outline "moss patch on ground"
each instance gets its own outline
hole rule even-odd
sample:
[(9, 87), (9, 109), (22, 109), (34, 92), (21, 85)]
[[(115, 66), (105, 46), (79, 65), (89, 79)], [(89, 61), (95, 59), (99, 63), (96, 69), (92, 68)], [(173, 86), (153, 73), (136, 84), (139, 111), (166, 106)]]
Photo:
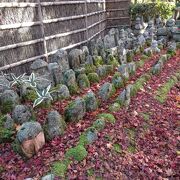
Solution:
[(109, 113), (100, 113), (102, 114), (98, 114), (98, 118), (100, 118), (101, 120), (101, 118), (105, 120), (106, 122), (115, 123), (116, 121), (115, 117), (111, 114)]
[(160, 87), (158, 89), (156, 92), (155, 99), (159, 101), (160, 103), (164, 103), (166, 100), (168, 96), (168, 94), (173, 86), (179, 81), (180, 77), (180, 72), (176, 72), (178, 73), (175, 73), (175, 75), (171, 76), (169, 80)]

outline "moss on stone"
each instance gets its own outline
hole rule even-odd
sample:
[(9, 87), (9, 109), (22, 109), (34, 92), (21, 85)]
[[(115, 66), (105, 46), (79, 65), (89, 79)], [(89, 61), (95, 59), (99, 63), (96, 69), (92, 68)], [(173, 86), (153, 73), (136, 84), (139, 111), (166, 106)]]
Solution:
[(132, 62), (133, 61), (134, 53), (132, 52), (127, 52), (127, 62)]
[(81, 74), (77, 77), (77, 81), (78, 83), (80, 88), (83, 89), (91, 87), (90, 86), (90, 82), (86, 74)]
[(90, 73), (88, 74), (88, 78), (90, 82), (91, 83), (97, 83), (101, 80), (100, 79), (97, 73)]
[(116, 102), (112, 104), (109, 108), (109, 109), (111, 112), (115, 112), (119, 111), (121, 107), (119, 103)]
[(116, 120), (114, 116), (112, 114), (108, 113), (101, 113), (103, 114), (98, 114), (98, 118), (103, 119), (107, 122), (114, 123), (116, 122)]
[(6, 116), (0, 116), (0, 143), (8, 142), (12, 142), (14, 133), (16, 133), (12, 130), (14, 129), (8, 129), (4, 127), (4, 124), (6, 120)]
[(104, 66), (106, 70), (106, 74), (110, 74), (113, 73), (114, 69), (113, 65), (104, 65)]
[(118, 61), (113, 55), (109, 55), (109, 60), (108, 64), (111, 65), (113, 65), (113, 67), (118, 67), (120, 65)]
[(79, 162), (85, 159), (88, 153), (84, 147), (85, 146), (79, 145), (75, 146), (77, 147), (71, 148), (67, 151), (65, 155), (66, 157), (66, 158), (75, 160)]
[(104, 64), (103, 60), (101, 56), (93, 56), (94, 60), (94, 63), (96, 67), (100, 66)]
[(121, 73), (120, 72), (116, 72), (113, 76), (112, 80), (113, 86), (114, 84), (115, 88), (119, 88), (124, 87), (124, 81), (122, 77), (121, 78)]
[(37, 100), (38, 96), (35, 90), (33, 89), (28, 89), (26, 94), (22, 96), (22, 99), (26, 101), (31, 101), (31, 102), (35, 101), (36, 98)]
[(79, 88), (77, 84), (75, 83), (76, 84), (72, 84), (68, 86), (69, 91), (71, 95), (77, 94), (79, 90)]
[(87, 74), (92, 73), (96, 71), (96, 66), (88, 64), (85, 64), (85, 73)]
[(36, 106), (36, 108), (41, 108), (50, 109), (52, 104), (51, 105), (51, 100), (49, 99), (44, 100), (43, 102)]
[(105, 124), (105, 120), (103, 119), (97, 119), (93, 124), (93, 126), (91, 127), (93, 127), (98, 131), (102, 130), (103, 128), (104, 130)]
[(4, 114), (11, 113), (14, 107), (14, 102), (13, 102), (9, 100), (8, 100), (1, 105), (1, 110), (2, 114)]

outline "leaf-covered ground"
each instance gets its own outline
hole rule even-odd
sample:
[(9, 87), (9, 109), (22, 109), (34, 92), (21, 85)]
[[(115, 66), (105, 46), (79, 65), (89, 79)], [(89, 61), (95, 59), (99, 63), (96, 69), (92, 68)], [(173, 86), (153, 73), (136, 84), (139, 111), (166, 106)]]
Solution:
[[(98, 177), (104, 179), (161, 179), (165, 178), (174, 179), (178, 179), (180, 176), (178, 165), (178, 149), (180, 137), (178, 131), (178, 121), (179, 115), (178, 108), (179, 92), (180, 85), (176, 84), (170, 91), (166, 102), (162, 104), (155, 99), (157, 89), (171, 77), (176, 71), (180, 69), (180, 49), (176, 55), (167, 62), (160, 74), (151, 78), (132, 100), (128, 109), (123, 108), (119, 112), (113, 113), (117, 120), (115, 124), (108, 124), (105, 129), (98, 134), (98, 140), (92, 144), (88, 146), (88, 156), (83, 162), (79, 163), (75, 162), (68, 167), (67, 175), (68, 179), (86, 179), (90, 178), (94, 179)], [(29, 177), (39, 178), (50, 170), (51, 162), (62, 159), (67, 148), (74, 146), (77, 142), (80, 134), (93, 123), (97, 114), (101, 112), (108, 112), (109, 107), (122, 90), (120, 88), (115, 95), (106, 103), (102, 103), (99, 109), (95, 112), (87, 113), (81, 122), (77, 124), (68, 124), (66, 132), (61, 138), (57, 138), (50, 142), (46, 143), (45, 147), (35, 156), (28, 161), (24, 161), (20, 156), (13, 152), (10, 144), (0, 144), (0, 164), (4, 171), (0, 174), (1, 179), (23, 179)], [(154, 63), (158, 60), (159, 55), (155, 55), (147, 61), (143, 67), (137, 70), (136, 75), (134, 75), (128, 83), (132, 83), (151, 68)], [(62, 113), (67, 102), (58, 103), (53, 107)], [(38, 121), (43, 122), (47, 112), (44, 110), (38, 114)], [(99, 84), (97, 84), (92, 87), (93, 92), (98, 92)], [(101, 81), (101, 84), (111, 80), (111, 76)]]

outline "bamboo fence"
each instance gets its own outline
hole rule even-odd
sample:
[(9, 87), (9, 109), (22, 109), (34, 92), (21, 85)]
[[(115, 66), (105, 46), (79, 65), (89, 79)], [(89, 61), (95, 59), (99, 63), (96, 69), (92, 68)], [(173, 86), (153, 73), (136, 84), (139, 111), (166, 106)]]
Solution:
[(42, 58), (48, 61), (48, 57), (56, 53), (58, 49), (63, 49), (68, 50), (74, 47), (78, 47), (86, 43), (93, 38), (102, 37), (104, 36), (106, 28), (114, 27), (118, 25), (122, 25), (127, 24), (129, 0), (116, 0), (112, 1), (106, 0), (52, 0), (54, 1), (46, 0), (0, 0), (0, 71), (9, 71), (19, 73), (25, 72), (29, 73), (29, 64), (33, 61), (39, 58)]

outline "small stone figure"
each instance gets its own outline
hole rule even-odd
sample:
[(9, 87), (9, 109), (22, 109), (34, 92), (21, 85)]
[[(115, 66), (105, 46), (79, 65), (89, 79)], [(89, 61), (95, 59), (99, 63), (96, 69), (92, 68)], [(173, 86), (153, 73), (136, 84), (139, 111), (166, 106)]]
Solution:
[(143, 27), (141, 23), (141, 20), (138, 16), (136, 19), (135, 26), (134, 34), (137, 35), (144, 33), (143, 32)]
[(163, 27), (163, 23), (161, 17), (160, 16), (156, 18), (156, 27), (158, 28), (162, 28)]
[(158, 47), (158, 42), (155, 40), (153, 40), (151, 44), (151, 48), (153, 52), (155, 52), (159, 53), (160, 51), (160, 49)]

